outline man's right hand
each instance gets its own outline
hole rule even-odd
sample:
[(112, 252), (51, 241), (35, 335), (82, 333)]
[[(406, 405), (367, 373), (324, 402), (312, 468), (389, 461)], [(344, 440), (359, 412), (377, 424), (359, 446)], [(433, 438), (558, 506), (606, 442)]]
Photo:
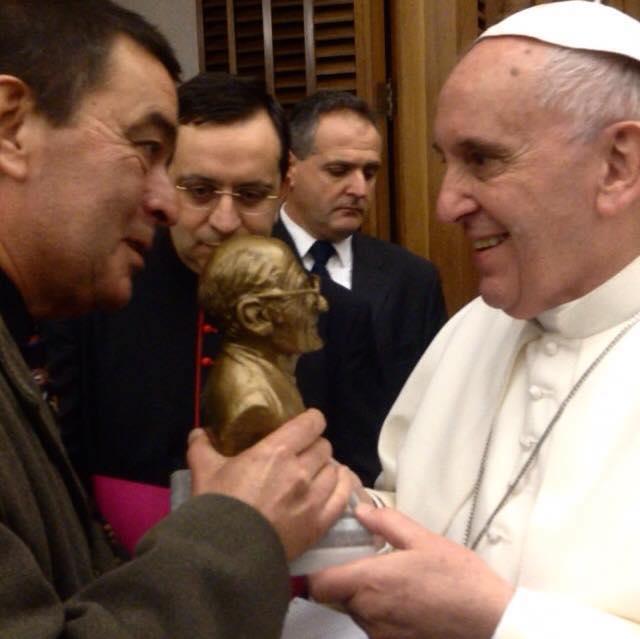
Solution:
[(192, 494), (217, 493), (237, 498), (256, 508), (274, 527), (280, 537), (289, 560), (294, 559), (321, 537), (344, 510), (353, 487), (352, 472), (333, 461), (330, 443), (321, 437), (325, 424), (322, 414), (314, 409), (310, 409), (286, 423), (252, 447), (233, 457), (224, 457), (215, 450), (203, 429), (196, 429), (190, 433), (187, 458), (192, 474)]
[(309, 576), (310, 594), (316, 602), (339, 604), (361, 625), (370, 639), (442, 639), (484, 639), (492, 636), (514, 592), (514, 587), (498, 575), (473, 551), (428, 530), (407, 516), (392, 508), (377, 508), (363, 504), (356, 508), (356, 516), (366, 528), (387, 540), (395, 550), (326, 569)]

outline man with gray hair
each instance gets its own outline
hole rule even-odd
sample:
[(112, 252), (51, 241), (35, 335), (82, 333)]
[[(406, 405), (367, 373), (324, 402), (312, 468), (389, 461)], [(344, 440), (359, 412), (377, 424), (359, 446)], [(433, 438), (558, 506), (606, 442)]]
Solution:
[(512, 639), (584, 637), (640, 638), (640, 484), (636, 479), (640, 458), (640, 401), (637, 372), (640, 342), (640, 23), (602, 4), (577, 0), (539, 5), (516, 14), (486, 31), (454, 69), (441, 92), (435, 125), (436, 146), (448, 165), (437, 206), (441, 220), (460, 225), (469, 239), (480, 280), (480, 295), (446, 325), (411, 375), (381, 432), (380, 448), (383, 467), (378, 496), (399, 509), (358, 508), (360, 521), (389, 540), (396, 552), (321, 572), (313, 581), (312, 593), (319, 601), (341, 601), (372, 637)]

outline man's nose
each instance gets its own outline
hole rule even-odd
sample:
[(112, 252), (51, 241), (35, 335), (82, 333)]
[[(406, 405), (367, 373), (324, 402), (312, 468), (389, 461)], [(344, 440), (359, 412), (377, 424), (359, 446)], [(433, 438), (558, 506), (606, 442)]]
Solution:
[(164, 166), (158, 166), (151, 170), (149, 174), (143, 201), (143, 206), (145, 210), (154, 220), (156, 224), (170, 226), (174, 224), (178, 221), (178, 213), (177, 196), (173, 185)]
[(230, 235), (243, 225), (243, 219), (237, 209), (237, 205), (235, 200), (230, 193), (224, 193), (220, 195), (219, 199), (212, 208), (209, 215), (208, 222), (210, 226), (222, 235)]
[(478, 204), (465, 185), (464, 180), (454, 174), (451, 169), (447, 169), (446, 173), (439, 192), (437, 202), (437, 216), (440, 221), (448, 223), (454, 223), (460, 220), (464, 216), (474, 212), (478, 209)]
[(349, 177), (349, 182), (347, 186), (347, 192), (354, 197), (362, 198), (366, 196), (368, 191), (368, 181), (361, 170), (356, 170), (351, 173)]
[(327, 312), (329, 308), (328, 302), (324, 296), (318, 293), (315, 297), (315, 305), (319, 313), (323, 313)]

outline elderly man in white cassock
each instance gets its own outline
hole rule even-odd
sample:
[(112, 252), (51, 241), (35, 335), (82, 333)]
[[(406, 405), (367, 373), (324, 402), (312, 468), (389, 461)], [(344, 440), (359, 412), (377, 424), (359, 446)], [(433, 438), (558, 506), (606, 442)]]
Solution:
[(378, 497), (394, 508), (358, 507), (360, 521), (388, 539), (395, 551), (317, 573), (312, 580), (312, 594), (320, 601), (341, 602), (372, 638), (617, 639), (640, 638), (640, 23), (611, 7), (579, 0), (538, 5), (513, 15), (486, 31), (453, 70), (440, 95), (435, 126), (436, 147), (448, 166), (437, 205), (441, 221), (460, 224), (469, 240), (480, 283), (480, 295), (448, 322), (420, 361), (385, 421), (379, 446), (384, 471), (376, 484)]

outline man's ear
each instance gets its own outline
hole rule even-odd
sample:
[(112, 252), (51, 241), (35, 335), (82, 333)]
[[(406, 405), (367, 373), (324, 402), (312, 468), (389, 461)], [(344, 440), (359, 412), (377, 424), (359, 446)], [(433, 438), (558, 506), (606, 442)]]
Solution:
[(0, 75), (0, 172), (19, 180), (24, 180), (27, 170), (27, 160), (22, 135), (27, 118), (33, 111), (34, 105), (31, 92), (25, 84), (18, 78), (7, 75)]
[(289, 166), (285, 182), (287, 186), (287, 191), (295, 186), (295, 178), (297, 169), (298, 159), (292, 151), (289, 151)]
[(282, 202), (283, 201), (286, 200), (290, 187), (289, 183), (288, 176), (285, 176), (285, 179), (282, 180), (279, 189), (278, 196)]
[(262, 337), (270, 336), (273, 332), (274, 328), (269, 311), (263, 300), (251, 295), (245, 295), (238, 303), (236, 307), (236, 319), (240, 324), (248, 333)]
[(613, 216), (625, 210), (635, 202), (640, 202), (640, 122), (632, 121), (617, 122), (605, 130), (604, 163), (597, 196), (597, 209), (603, 216)]

